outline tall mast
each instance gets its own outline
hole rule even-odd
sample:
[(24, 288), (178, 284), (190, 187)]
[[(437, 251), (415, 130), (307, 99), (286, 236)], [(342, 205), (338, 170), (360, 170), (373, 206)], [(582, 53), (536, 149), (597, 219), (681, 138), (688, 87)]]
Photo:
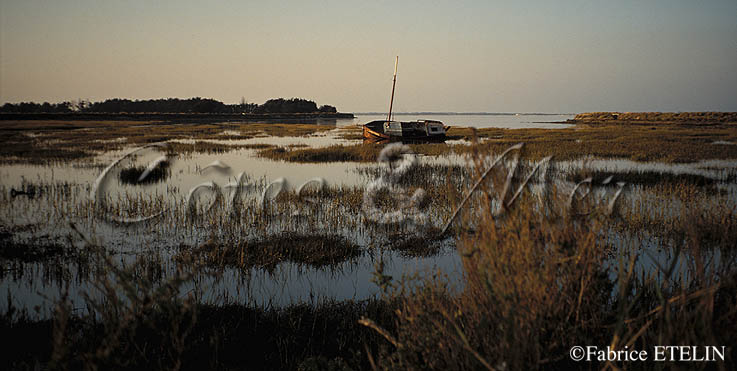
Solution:
[(387, 121), (391, 121), (391, 119), (393, 100), (396, 82), (397, 72), (398, 61), (398, 57), (397, 55), (395, 62), (395, 66), (393, 78), (392, 90), (390, 104), (388, 116)]

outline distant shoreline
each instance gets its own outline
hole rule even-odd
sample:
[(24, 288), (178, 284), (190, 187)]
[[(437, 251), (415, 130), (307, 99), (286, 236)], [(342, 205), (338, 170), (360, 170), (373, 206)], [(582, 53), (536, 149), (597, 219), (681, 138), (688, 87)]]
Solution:
[(737, 123), (737, 112), (727, 112), (704, 111), (700, 112), (598, 112), (578, 113), (571, 121), (577, 123), (583, 123), (590, 124), (603, 123), (614, 124), (621, 123), (636, 124), (641, 123), (645, 124), (654, 123), (700, 123), (704, 124), (711, 123)]
[(128, 121), (176, 121), (189, 120), (201, 122), (204, 121), (258, 121), (291, 120), (346, 119), (352, 119), (356, 117), (351, 113), (328, 113), (324, 112), (310, 113), (285, 113), (249, 114), (207, 113), (80, 113), (0, 113), (0, 121), (15, 120), (101, 120), (111, 121), (113, 120)]
[[(392, 115), (400, 116), (417, 115), (434, 115), (457, 116), (533, 116), (546, 116), (575, 115), (572, 113), (513, 113), (497, 112), (499, 113), (491, 112), (393, 112)], [(387, 115), (387, 112), (354, 112), (353, 115)]]

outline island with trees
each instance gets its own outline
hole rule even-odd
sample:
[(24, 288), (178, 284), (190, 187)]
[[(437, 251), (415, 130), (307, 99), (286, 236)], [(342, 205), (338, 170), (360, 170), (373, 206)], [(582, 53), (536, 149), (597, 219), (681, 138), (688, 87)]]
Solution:
[(187, 99), (171, 98), (161, 99), (135, 100), (115, 98), (97, 102), (83, 100), (67, 101), (59, 103), (38, 103), (32, 102), (6, 103), (0, 107), (0, 120), (39, 120), (58, 119), (81, 120), (88, 119), (171, 120), (184, 119), (207, 120), (254, 120), (285, 119), (354, 118), (353, 113), (339, 113), (335, 107), (330, 105), (318, 106), (314, 101), (298, 98), (285, 99), (281, 98), (271, 99), (261, 104), (249, 103), (242, 99), (238, 104), (227, 104), (213, 99), (196, 97)]

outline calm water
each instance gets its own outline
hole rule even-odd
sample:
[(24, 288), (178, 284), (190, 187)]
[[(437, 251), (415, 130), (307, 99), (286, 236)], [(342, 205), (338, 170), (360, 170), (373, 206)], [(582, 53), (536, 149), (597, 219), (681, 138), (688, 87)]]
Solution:
[[(16, 237), (34, 240), (57, 239), (62, 242), (70, 233), (67, 226), (71, 220), (85, 235), (101, 239), (118, 260), (130, 262), (137, 256), (159, 256), (164, 271), (172, 271), (174, 264), (171, 259), (180, 243), (195, 245), (205, 242), (211, 236), (208, 230), (198, 230), (194, 233), (184, 233), (175, 226), (160, 225), (149, 229), (131, 230), (98, 222), (77, 210), (77, 206), (89, 201), (90, 188), (104, 167), (127, 150), (99, 154), (92, 164), (65, 163), (47, 166), (33, 165), (0, 165), (0, 198), (5, 200), (0, 206), (0, 226), (34, 226), (26, 232), (19, 232)], [(376, 294), (379, 290), (370, 280), (376, 263), (381, 259), (386, 265), (386, 273), (395, 277), (442, 271), (462, 287), (462, 268), (460, 258), (453, 248), (452, 239), (444, 242), (438, 254), (430, 257), (410, 257), (385, 249), (368, 249), (360, 257), (343, 262), (329, 269), (317, 268), (290, 263), (279, 264), (271, 271), (255, 268), (244, 271), (229, 268), (218, 278), (202, 274), (189, 285), (203, 302), (230, 302), (269, 306), (280, 306), (300, 302), (314, 302), (324, 300), (365, 299)], [(142, 187), (115, 186), (113, 190), (158, 194), (171, 199), (182, 199), (189, 189), (205, 181), (212, 181), (221, 186), (232, 181), (241, 170), (255, 179), (263, 179), (267, 182), (286, 177), (292, 188), (314, 177), (324, 177), (330, 185), (361, 186), (372, 180), (358, 174), (360, 169), (377, 165), (348, 163), (300, 164), (269, 160), (255, 156), (255, 150), (244, 149), (221, 154), (193, 154), (176, 158), (172, 165), (172, 176), (166, 183)], [(89, 280), (73, 266), (58, 280), (53, 261), (48, 263), (10, 264), (2, 266), (4, 274), (0, 281), (0, 295), (11, 295), (14, 306), (29, 309), (38, 305), (47, 312), (63, 286), (68, 283), (71, 297), (76, 306), (82, 307), (81, 294), (90, 289)], [(737, 161), (706, 161), (688, 164), (641, 163), (625, 160), (586, 159), (588, 160), (557, 162), (552, 166), (560, 174), (583, 168), (602, 170), (614, 174), (632, 171), (698, 175), (717, 180), (717, 188), (728, 195), (729, 202), (737, 201)], [(532, 127), (561, 126), (561, 124), (539, 124), (536, 120), (562, 121), (572, 116), (566, 115), (546, 116), (524, 115), (433, 115), (428, 118), (439, 120), (451, 125), (485, 127)], [(280, 138), (262, 137), (239, 140), (245, 144), (265, 143), (280, 145), (302, 144), (312, 147), (359, 142), (338, 139), (337, 130), (312, 136)], [(32, 198), (8, 196), (11, 188), (21, 188), (25, 184), (68, 185), (71, 195), (62, 195), (63, 188)], [(340, 233), (363, 247), (367, 246), (365, 233), (349, 224)], [(232, 168), (226, 173), (203, 173), (199, 170), (217, 160), (227, 164)], [(364, 115), (337, 125), (352, 125), (383, 118), (377, 115)], [(631, 203), (643, 197), (641, 190), (625, 194), (623, 202)], [(420, 162), (448, 161), (458, 163), (464, 159), (452, 156), (442, 161), (431, 157), (421, 157)], [(137, 163), (144, 164), (159, 154), (137, 158)], [(655, 251), (654, 260), (667, 261), (669, 257)], [(647, 241), (635, 235), (635, 245), (647, 246)], [(411, 120), (429, 116), (402, 116), (396, 119)], [(652, 270), (646, 260), (639, 263), (643, 270)], [(0, 313), (6, 309), (7, 302), (3, 299), (0, 303)], [(359, 217), (356, 212), (345, 217)]]
[[(447, 125), (458, 127), (464, 127), (487, 128), (491, 127), (515, 129), (530, 128), (557, 128), (570, 127), (570, 124), (565, 124), (566, 120), (573, 119), (575, 115), (569, 114), (408, 114), (398, 113), (393, 115), (393, 120), (410, 121), (427, 119), (440, 121)], [(386, 114), (360, 114), (355, 114), (356, 118), (352, 120), (338, 120), (338, 126), (353, 125), (361, 125), (374, 120), (386, 120)]]
[[(173, 258), (180, 243), (197, 246), (208, 240), (211, 230), (204, 228), (185, 231), (165, 222), (149, 227), (134, 229), (101, 222), (90, 216), (78, 215), (77, 209), (91, 200), (91, 187), (106, 165), (131, 151), (127, 149), (100, 154), (87, 164), (72, 162), (49, 165), (12, 164), (0, 166), (0, 200), (0, 227), (32, 226), (27, 232), (16, 231), (13, 238), (22, 241), (54, 241), (66, 244), (66, 236), (74, 235), (68, 226), (71, 221), (85, 235), (104, 245), (117, 261), (132, 263), (136, 257), (147, 256), (160, 263), (165, 275), (176, 267)], [(325, 269), (287, 262), (279, 264), (272, 270), (254, 268), (246, 270), (228, 269), (219, 277), (202, 274), (185, 286), (184, 291), (192, 290), (202, 302), (219, 303), (225, 302), (267, 306), (281, 306), (302, 302), (316, 302), (327, 300), (366, 299), (376, 294), (380, 289), (370, 281), (376, 262), (383, 260), (386, 274), (398, 277), (442, 270), (458, 283), (461, 276), (460, 258), (446, 240), (438, 255), (427, 257), (408, 256), (382, 248), (371, 249), (360, 256)], [(322, 176), (330, 186), (363, 186), (371, 180), (360, 174), (359, 169), (378, 165), (341, 162), (306, 164), (291, 163), (256, 157), (257, 150), (242, 149), (220, 154), (195, 153), (178, 156), (172, 159), (170, 176), (166, 182), (144, 186), (124, 186), (116, 182), (117, 175), (113, 172), (108, 193), (112, 195), (160, 195), (174, 203), (184, 198), (192, 187), (210, 180), (221, 187), (233, 181), (238, 173), (245, 172), (251, 180), (262, 180), (268, 183), (280, 178), (287, 179), (287, 189), (293, 189), (309, 179)], [(68, 286), (70, 300), (76, 308), (83, 308), (82, 294), (92, 289), (89, 279), (74, 263), (67, 264), (60, 273), (54, 262), (11, 264), (0, 259), (0, 267), (3, 271), (0, 281), (0, 294), (10, 297), (14, 307), (28, 309), (41, 307), (40, 317), (48, 316), (63, 287)], [(361, 143), (339, 139), (335, 131), (303, 137), (262, 137), (226, 141), (232, 144), (271, 144), (283, 146), (298, 144), (315, 147), (337, 144)], [(11, 189), (24, 189), (30, 185), (52, 187), (35, 197), (10, 197)], [(341, 233), (363, 248), (369, 243), (365, 233), (351, 226)], [(143, 151), (130, 163), (125, 162), (118, 166), (145, 165), (162, 154), (157, 151)], [(200, 171), (216, 160), (231, 167), (225, 171)], [(0, 312), (7, 310), (7, 300), (1, 300)], [(348, 213), (344, 218), (357, 218), (360, 214)], [(71, 195), (62, 195), (63, 189), (68, 189)], [(259, 196), (258, 192), (244, 196)]]

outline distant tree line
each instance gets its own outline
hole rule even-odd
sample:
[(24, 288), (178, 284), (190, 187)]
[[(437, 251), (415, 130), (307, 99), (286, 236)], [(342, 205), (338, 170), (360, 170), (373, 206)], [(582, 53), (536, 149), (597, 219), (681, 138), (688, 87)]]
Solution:
[(0, 113), (69, 113), (73, 112), (96, 113), (259, 113), (263, 114), (270, 113), (334, 113), (338, 111), (335, 107), (328, 105), (317, 106), (316, 102), (299, 98), (286, 99), (282, 98), (268, 100), (263, 104), (247, 103), (243, 98), (239, 104), (225, 104), (219, 101), (212, 99), (196, 97), (187, 99), (170, 98), (166, 99), (136, 100), (114, 98), (99, 102), (92, 102), (81, 100), (58, 103), (37, 103), (33, 102), (7, 103), (0, 107)]

